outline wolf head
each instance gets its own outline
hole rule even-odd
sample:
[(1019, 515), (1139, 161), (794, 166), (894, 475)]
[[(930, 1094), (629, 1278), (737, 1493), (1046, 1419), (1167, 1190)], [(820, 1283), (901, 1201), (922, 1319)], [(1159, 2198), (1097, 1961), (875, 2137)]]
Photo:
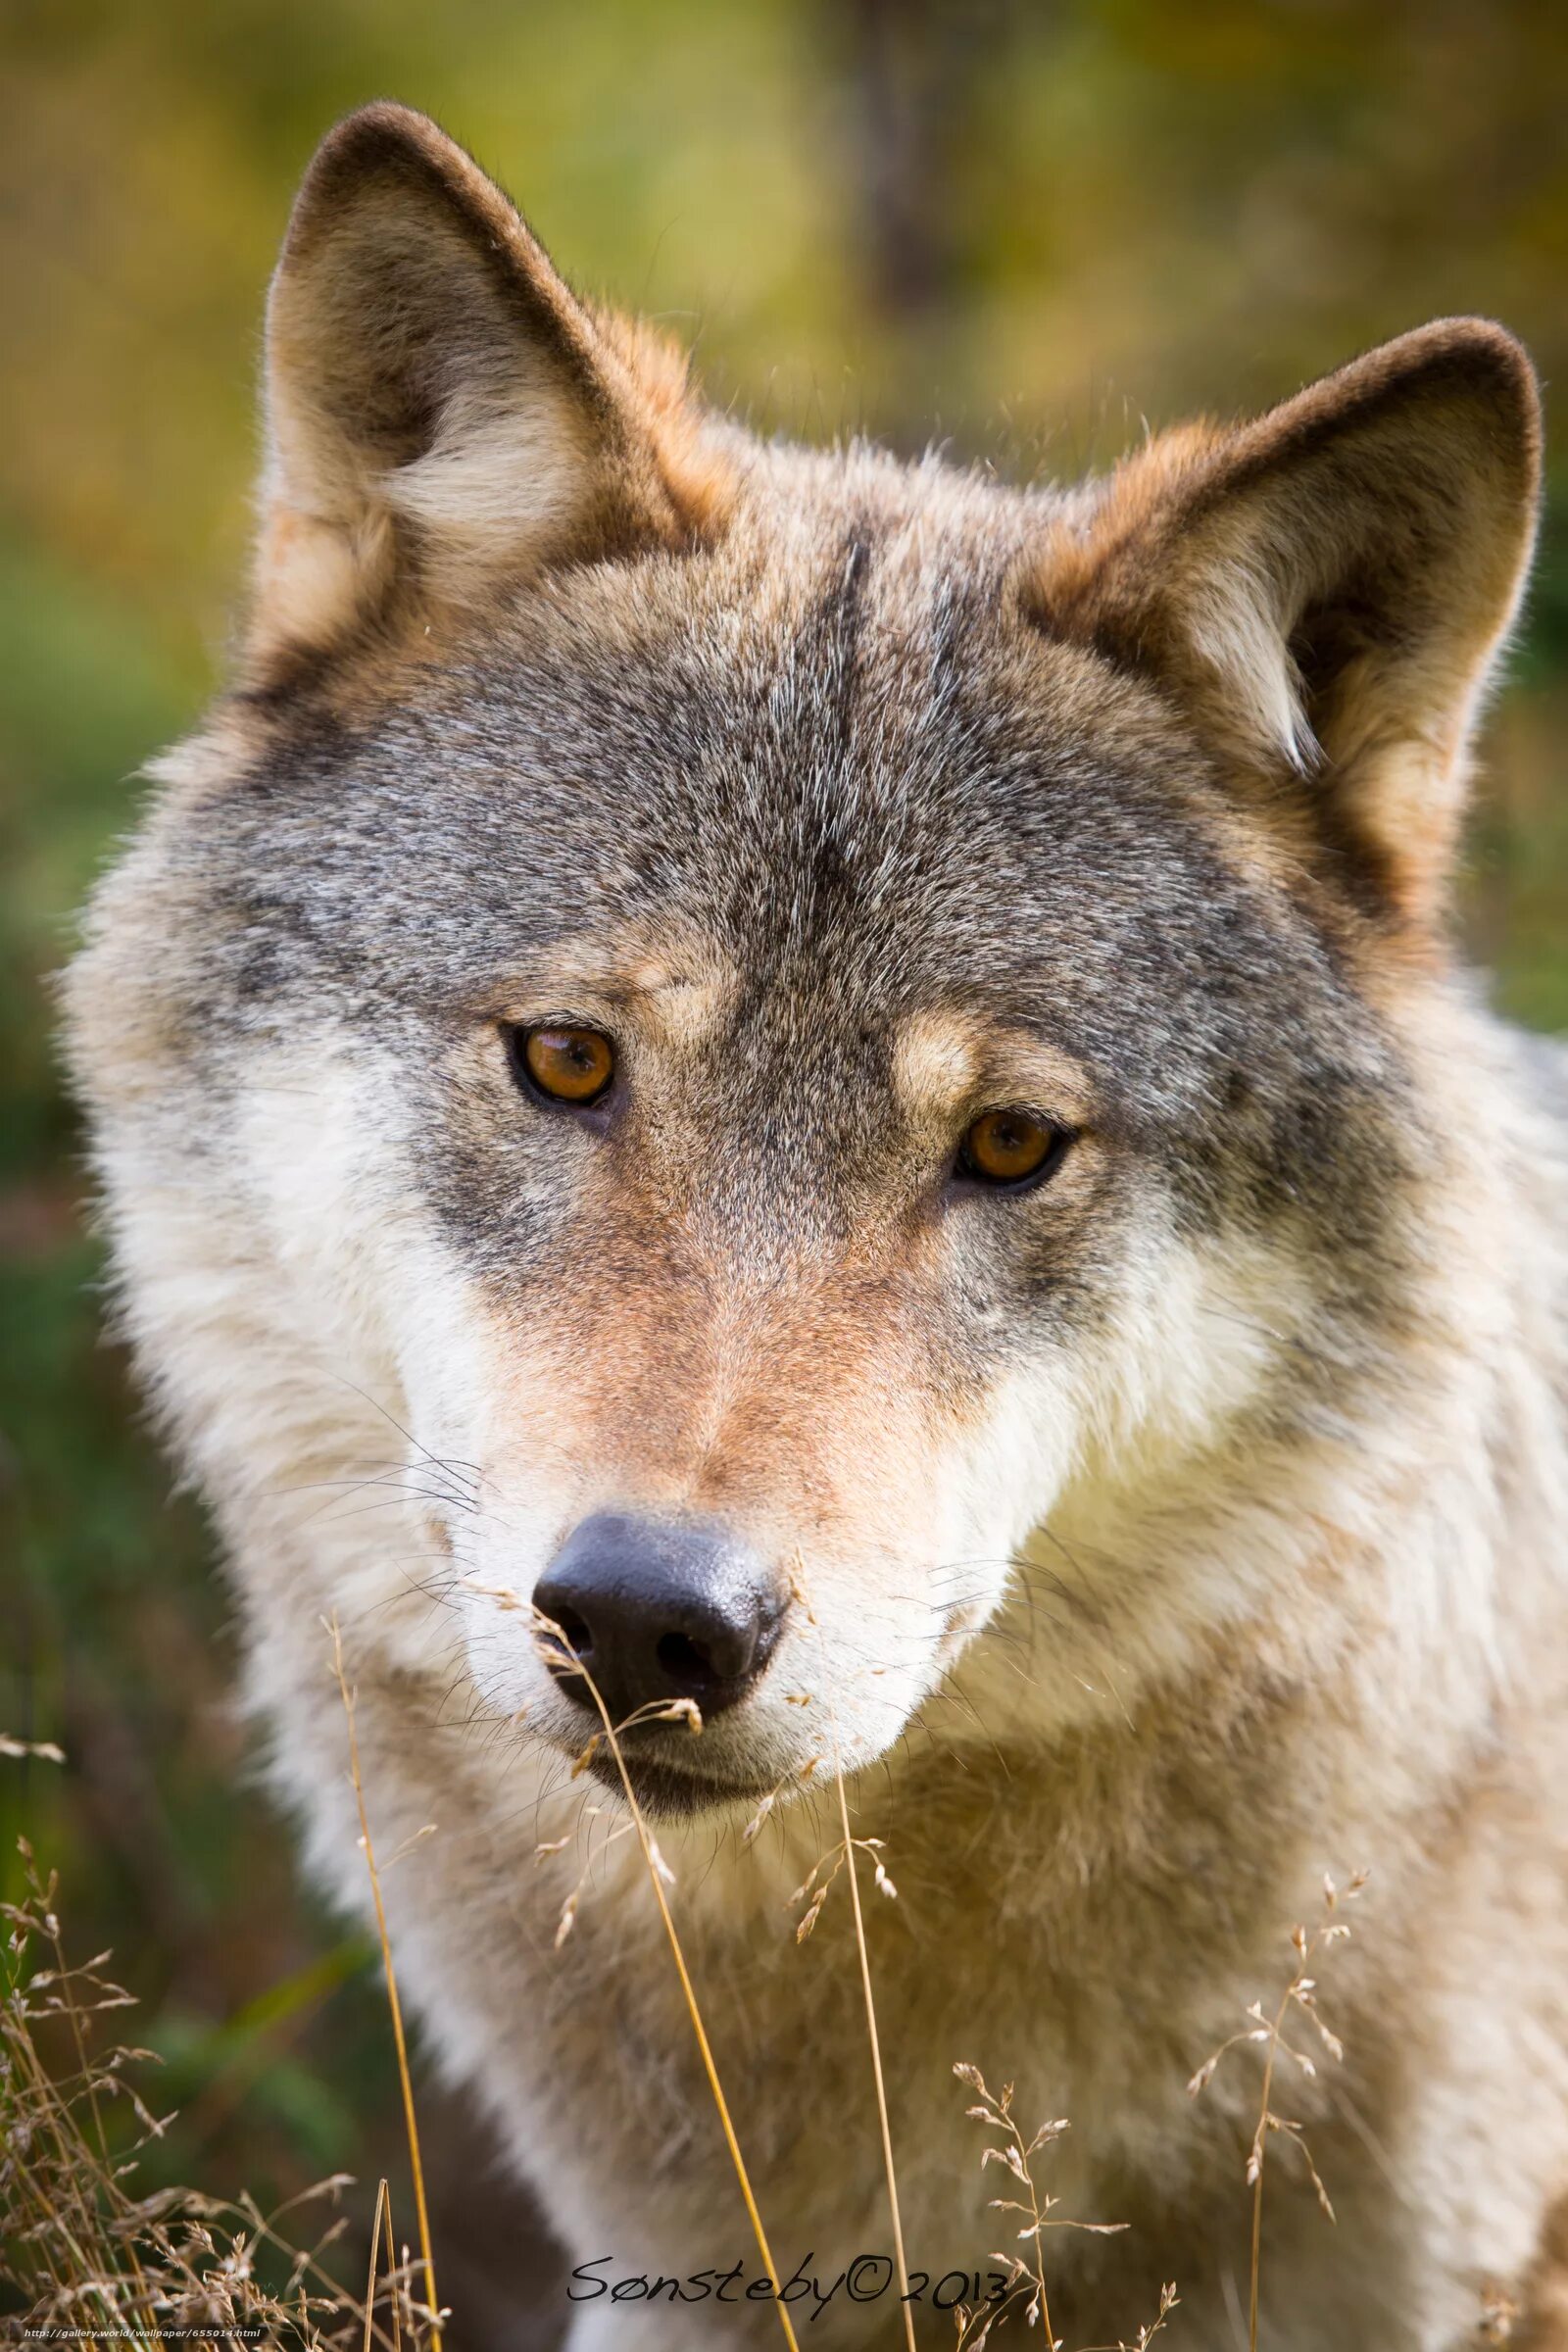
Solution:
[[(1446, 321), (1389, 344), (1250, 424), (1168, 436), (1081, 491), (1017, 491), (936, 465), (760, 445), (703, 410), (661, 345), (574, 300), (506, 199), (422, 117), (376, 106), (327, 139), (301, 193), (270, 298), (268, 466), (256, 593), (239, 683), (166, 777), (143, 836), (100, 893), (69, 993), (132, 1331), (236, 1552), (255, 1641), (335, 1606), (356, 1638), (567, 1751), (595, 1725), (589, 1675), (614, 1714), (693, 1698), (706, 1728), (654, 1721), (633, 1746), (651, 1793), (693, 1803), (792, 1782), (835, 1746), (848, 1766), (883, 1752), (957, 1670), (994, 1674), (986, 1728), (1090, 1703), (1107, 1626), (1131, 1674), (1261, 1603), (1244, 1573), (1198, 1565), (1177, 1531), (1197, 1495), (1219, 1527), (1244, 1465), (1321, 1428), (1410, 1308), (1424, 1250), (1423, 1190), (1463, 1146), (1419, 1045), (1448, 990), (1443, 921), (1473, 713), (1518, 594), (1535, 506), (1538, 425), (1529, 363), (1496, 326)], [(323, 1510), (323, 1496), (376, 1476), (414, 1499), (417, 1531), (368, 1515)]]

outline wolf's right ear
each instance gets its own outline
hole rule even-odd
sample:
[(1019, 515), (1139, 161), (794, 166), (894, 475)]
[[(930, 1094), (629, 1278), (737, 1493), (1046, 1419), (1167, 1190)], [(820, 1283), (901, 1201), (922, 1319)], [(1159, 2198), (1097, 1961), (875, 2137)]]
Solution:
[(458, 615), (550, 564), (692, 543), (716, 525), (726, 493), (721, 474), (698, 446), (700, 416), (686, 400), (683, 365), (666, 347), (617, 319), (592, 313), (572, 295), (506, 196), (431, 121), (399, 105), (375, 104), (340, 122), (318, 151), (297, 199), (270, 297), (267, 341), (268, 461), (249, 653), (252, 681), (266, 688), (366, 635)]

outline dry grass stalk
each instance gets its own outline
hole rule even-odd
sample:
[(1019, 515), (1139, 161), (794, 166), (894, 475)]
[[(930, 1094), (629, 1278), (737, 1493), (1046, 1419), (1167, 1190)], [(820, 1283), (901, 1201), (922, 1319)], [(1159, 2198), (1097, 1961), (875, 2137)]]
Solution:
[(1119, 2338), (1115, 2347), (1088, 2347), (1086, 2352), (1146, 2352), (1152, 2339), (1163, 2328), (1171, 2312), (1177, 2308), (1180, 2299), (1174, 2282), (1166, 2282), (1161, 2288), (1158, 2310), (1152, 2320), (1141, 2326), (1132, 2341)]
[[(893, 1899), (898, 1892), (881, 1860), (882, 1839), (858, 1838), (852, 1834), (836, 1718), (832, 1705), (828, 1705), (832, 1762), (842, 1833), (841, 1841), (831, 1857), (822, 1856), (790, 1900), (791, 1907), (809, 1896), (808, 1907), (796, 1929), (797, 1942), (804, 1942), (818, 1920), (831, 1884), (847, 1864), (855, 1934), (905, 2334), (908, 2352), (915, 2352), (915, 2335), (883, 2066), (856, 1858), (857, 1848), (869, 1854), (878, 1890)], [(804, 1585), (804, 1563), (797, 1553), (792, 1580), (793, 1595), (820, 1642), (820, 1630)], [(767, 1797), (744, 1835), (747, 1843), (754, 1838), (777, 1791)], [(809, 1703), (809, 1693), (800, 1695), (796, 1703)]]
[[(843, 1837), (842, 1857), (847, 1859), (850, 1891), (877, 2106), (891, 2222), (907, 2351), (915, 2352), (915, 2336), (883, 2069), (855, 1852), (857, 1844), (877, 1844), (881, 1841), (856, 1840), (852, 1835), (835, 1721), (832, 1725), (833, 1763)], [(890, 1895), (896, 1892), (879, 1857), (873, 1854), (877, 1886)]]
[(367, 1810), (358, 1746), (354, 1695), (346, 1676), (339, 1625), (335, 1611), (327, 1626), (333, 1652), (333, 1669), (347, 1719), (351, 1775), (371, 1889), (387, 1987), (405, 2119), (428, 2308), (432, 2314), (431, 2334), (433, 2352), (442, 2352), (441, 2309), (438, 2298), (418, 2133), (404, 2028), (381, 1887)]
[(796, 1927), (796, 1942), (804, 1942), (810, 1936), (823, 1909), (828, 1892), (855, 1850), (864, 1852), (871, 1861), (878, 1890), (892, 1899), (898, 1891), (880, 1857), (886, 1846), (881, 1838), (846, 1835), (814, 1863), (806, 1880), (787, 1897), (786, 1908), (793, 1909), (804, 1902), (807, 1906)]
[(1324, 1876), (1322, 1916), (1310, 1932), (1299, 1923), (1291, 1931), (1294, 1970), (1272, 2016), (1255, 2000), (1247, 2008), (1248, 2027), (1227, 2039), (1197, 2071), (1187, 2088), (1196, 2097), (1205, 2088), (1228, 2052), (1240, 2047), (1260, 2047), (1264, 2055), (1259, 2116), (1249, 2149), (1246, 2177), (1252, 2189), (1249, 2317), (1249, 2352), (1257, 2352), (1262, 2209), (1266, 2157), (1271, 2135), (1279, 2134), (1298, 2149), (1325, 2218), (1335, 2221), (1334, 2209), (1311, 2156), (1300, 2122), (1274, 2111), (1274, 2084), (1282, 2061), (1295, 2066), (1308, 2081), (1317, 2075), (1316, 2059), (1291, 2042), (1285, 2029), (1294, 2009), (1301, 2011), (1332, 2059), (1343, 2060), (1344, 2046), (1318, 2014), (1316, 1979), (1312, 1973), (1332, 1946), (1348, 1939), (1351, 1930), (1337, 1914), (1341, 1901), (1354, 1899), (1364, 1888), (1370, 1874), (1364, 1868), (1355, 1873), (1342, 1891), (1328, 1875)]
[(420, 2324), (444, 2317), (415, 2304), (410, 2291), (414, 2265), (408, 2245), (404, 2244), (400, 2263), (393, 2264), (392, 2212), (389, 2183), (384, 2176), (379, 2180), (373, 2218), (365, 2305), (366, 2328), (360, 2352), (371, 2352), (371, 2325), (378, 2298), (376, 2277), (382, 2228), (384, 2220), (389, 2264), (382, 2286), (390, 2315), (393, 2352), (402, 2352), (403, 2330), (407, 2325), (412, 2347), (421, 2345)]
[(56, 1743), (49, 1741), (25, 1741), (9, 1735), (0, 1735), (0, 1758), (15, 1759), (34, 1759), (61, 1764), (65, 1763), (65, 1753)]
[[(1029, 2198), (1026, 2204), (1015, 2198), (992, 2198), (989, 2209), (1024, 2216), (1016, 2240), (1033, 2248), (1031, 2262), (1016, 2253), (997, 2253), (992, 2256), (1009, 2276), (1006, 2292), (1000, 2300), (972, 2311), (959, 2307), (959, 2352), (980, 2352), (995, 2325), (1021, 2305), (1027, 2326), (1044, 2325), (1047, 2352), (1061, 2352), (1062, 2340), (1055, 2335), (1051, 2317), (1044, 2260), (1044, 2231), (1051, 2228), (1072, 2229), (1098, 2235), (1122, 2234), (1127, 2224), (1098, 2224), (1052, 2216), (1058, 2200), (1040, 2189), (1032, 2175), (1035, 2154), (1058, 2140), (1069, 2130), (1067, 2119), (1047, 2120), (1027, 2139), (1012, 2111), (1014, 2084), (1006, 2082), (999, 2095), (991, 2091), (977, 2066), (959, 2061), (952, 2070), (979, 2098), (965, 2113), (1002, 2135), (982, 2152), (981, 2168), (1000, 2163)], [(1134, 2347), (1118, 2347), (1116, 2352), (1142, 2352), (1178, 2302), (1173, 2283), (1163, 2288), (1158, 2315), (1140, 2331)]]
[[(497, 1594), (504, 1606), (527, 1607), (545, 1663), (580, 1678), (591, 1695), (602, 1725), (576, 1761), (575, 1772), (585, 1769), (602, 1743), (607, 1745), (616, 1767), (674, 1962), (708, 2083), (766, 2275), (777, 2284), (783, 2277), (775, 2264), (664, 1889), (675, 1881), (648, 1826), (625, 1761), (618, 1734), (644, 1721), (684, 1720), (695, 1737), (702, 1731), (701, 1712), (689, 1698), (641, 1708), (616, 1727), (593, 1678), (581, 1664), (560, 1626), (537, 1609), (509, 1594)], [(788, 2306), (775, 2295), (774, 2306), (790, 2352), (800, 2352)], [(575, 1916), (581, 1882), (568, 1897), (556, 1941), (563, 1941)]]
[(1505, 2344), (1512, 2341), (1523, 2315), (1522, 2306), (1500, 2282), (1493, 2280), (1485, 2283), (1482, 2292), (1482, 2304), (1479, 2330), (1480, 2341), (1485, 2345)]
[(379, 2180), (373, 2217), (371, 2240), (368, 2259), (366, 2303), (366, 2324), (362, 2352), (370, 2352), (371, 2322), (383, 2213), (386, 2213), (389, 2242), (391, 2237), (390, 2202), (388, 2184), (384, 2176)]
[[(280, 2226), (293, 2210), (316, 2198), (335, 2204), (348, 2177), (335, 2175), (268, 2216), (247, 2196), (223, 2201), (174, 2187), (137, 2198), (132, 2187), (139, 2153), (168, 2127), (141, 2099), (129, 2072), (154, 2054), (122, 2046), (96, 2047), (102, 2015), (134, 2005), (103, 1973), (107, 1954), (75, 1967), (65, 1959), (55, 1878), (43, 1879), (24, 1840), (25, 1899), (4, 1910), (9, 1930), (0, 1962), (0, 2196), (8, 2221), (0, 2246), (0, 2282), (20, 2309), (6, 2327), (12, 2332), (69, 2327), (91, 2346), (118, 2346), (128, 2334), (161, 2347), (172, 2340), (226, 2348), (237, 2330), (273, 2352), (400, 2352), (405, 2325), (415, 2352), (433, 2344), (432, 2318), (413, 2297), (408, 2264), (361, 2303), (328, 2273), (323, 2258), (347, 2226), (338, 2216), (308, 2248), (295, 2245)], [(67, 2062), (51, 2065), (41, 2045), (64, 2036)], [(129, 2128), (110, 2129), (118, 2114)]]

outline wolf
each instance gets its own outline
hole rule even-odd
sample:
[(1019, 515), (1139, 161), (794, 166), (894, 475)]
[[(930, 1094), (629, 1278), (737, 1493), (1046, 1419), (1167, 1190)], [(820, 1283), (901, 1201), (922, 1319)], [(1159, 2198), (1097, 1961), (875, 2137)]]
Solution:
[[(124, 1323), (178, 1455), (215, 1513), (243, 1628), (244, 1686), (318, 1880), (349, 1907), (368, 1899), (326, 1624), (344, 1646), (401, 1984), (438, 2064), (492, 2120), (567, 2251), (569, 2352), (771, 2342), (784, 2310), (827, 2344), (946, 2341), (1017, 2240), (954, 2065), (1016, 2082), (1019, 2115), (1071, 2123), (1035, 2153), (1052, 2334), (1078, 2345), (1131, 2339), (1173, 2280), (1172, 2348), (1245, 2341), (1254, 2132), (1262, 2152), (1260, 2340), (1285, 2352), (1443, 2352), (1504, 2321), (1558, 2344), (1568, 2189), (1568, 1088), (1557, 1053), (1494, 1019), (1449, 936), (1472, 740), (1527, 573), (1541, 471), (1539, 399), (1527, 356), (1499, 325), (1458, 318), (1404, 333), (1251, 420), (1164, 432), (1084, 485), (1016, 487), (938, 460), (763, 442), (704, 404), (659, 337), (572, 295), (505, 195), (425, 117), (377, 103), (331, 131), (302, 185), (270, 297), (259, 550), (236, 672), (92, 902), (65, 994)], [(1290, 1930), (1365, 1866), (1353, 1925), (1290, 2006), (1316, 2071), (1278, 2059), (1266, 2130), (1255, 2038), (1187, 2084), (1299, 1971)], [(771, 2272), (754, 2243), (641, 1851), (637, 1801), (767, 2232)], [(898, 2281), (846, 1869), (859, 1870), (910, 2300)], [(803, 1949), (786, 1902), (817, 1863), (828, 1893)]]

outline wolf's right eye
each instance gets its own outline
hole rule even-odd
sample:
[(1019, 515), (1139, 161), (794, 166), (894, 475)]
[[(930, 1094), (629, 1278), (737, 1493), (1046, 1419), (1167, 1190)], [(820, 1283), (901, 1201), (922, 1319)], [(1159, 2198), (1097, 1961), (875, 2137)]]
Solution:
[(956, 1165), (959, 1173), (999, 1190), (1021, 1191), (1045, 1180), (1060, 1161), (1069, 1141), (1066, 1131), (1022, 1109), (1000, 1109), (987, 1112), (973, 1122), (963, 1137)]
[(606, 1092), (614, 1073), (614, 1053), (610, 1040), (596, 1030), (567, 1026), (545, 1025), (526, 1029), (513, 1028), (507, 1032), (509, 1054), (514, 1074), (529, 1090), (557, 1102), (582, 1107), (595, 1102)]

